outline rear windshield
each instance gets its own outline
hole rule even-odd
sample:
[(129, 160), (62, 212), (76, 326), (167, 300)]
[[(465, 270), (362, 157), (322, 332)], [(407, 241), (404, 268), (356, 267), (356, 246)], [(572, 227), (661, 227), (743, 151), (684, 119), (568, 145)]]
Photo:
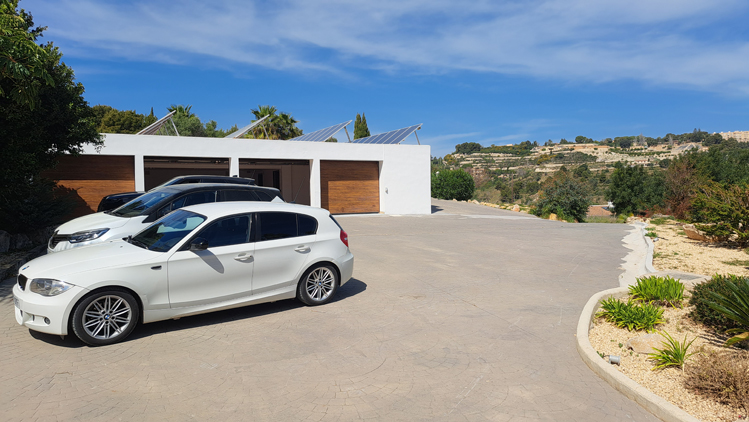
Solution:
[(146, 193), (118, 208), (111, 212), (112, 215), (123, 217), (133, 217), (148, 214), (152, 208), (166, 198), (174, 196), (176, 192), (169, 190), (160, 190)]

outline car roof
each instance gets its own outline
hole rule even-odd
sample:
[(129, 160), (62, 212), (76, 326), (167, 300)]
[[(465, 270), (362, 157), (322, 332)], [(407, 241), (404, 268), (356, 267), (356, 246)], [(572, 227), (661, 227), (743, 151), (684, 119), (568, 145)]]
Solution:
[(188, 184), (184, 184), (172, 185), (155, 188), (148, 192), (166, 191), (183, 192), (193, 190), (202, 190), (208, 188), (229, 188), (233, 189), (264, 190), (268, 190), (279, 191), (276, 188), (253, 185), (222, 183), (192, 183)]
[(208, 203), (188, 206), (180, 209), (194, 212), (205, 216), (209, 218), (213, 218), (228, 215), (253, 212), (266, 212), (270, 211), (281, 212), (290, 212), (308, 214), (323, 218), (330, 213), (325, 209), (304, 205), (279, 202), (237, 201), (235, 202), (224, 202)]

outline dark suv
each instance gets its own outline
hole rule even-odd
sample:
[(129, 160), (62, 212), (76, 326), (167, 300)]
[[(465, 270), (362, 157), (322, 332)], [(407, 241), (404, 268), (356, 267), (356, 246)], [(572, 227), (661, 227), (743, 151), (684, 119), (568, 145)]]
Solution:
[(60, 226), (48, 242), (48, 254), (107, 240), (121, 238), (137, 233), (159, 218), (174, 210), (187, 206), (215, 202), (242, 201), (274, 201), (283, 202), (279, 189), (249, 185), (193, 183), (189, 184), (167, 186), (156, 188), (140, 196), (115, 210), (92, 214), (74, 219)]
[[(247, 185), (255, 185), (255, 180), (250, 178), (245, 178), (226, 176), (204, 175), (189, 175), (187, 176), (178, 176), (150, 190), (151, 191), (160, 187), (183, 184), (200, 183), (225, 183)], [(101, 212), (111, 210), (119, 207), (144, 194), (144, 192), (127, 192), (108, 195), (103, 198), (98, 205), (97, 212)]]

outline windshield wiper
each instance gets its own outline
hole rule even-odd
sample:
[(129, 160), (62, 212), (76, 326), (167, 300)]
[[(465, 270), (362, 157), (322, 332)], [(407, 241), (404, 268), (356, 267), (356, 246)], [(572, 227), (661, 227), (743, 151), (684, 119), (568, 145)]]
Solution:
[(132, 235), (127, 236), (129, 237), (124, 238), (124, 240), (131, 244), (148, 250), (150, 248), (145, 243), (136, 239), (133, 239)]

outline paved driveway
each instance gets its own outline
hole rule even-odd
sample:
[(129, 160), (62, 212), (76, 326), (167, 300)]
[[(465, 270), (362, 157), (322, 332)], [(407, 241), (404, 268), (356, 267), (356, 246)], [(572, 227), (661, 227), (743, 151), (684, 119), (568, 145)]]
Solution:
[(340, 216), (356, 257), (355, 278), (342, 288), (336, 302), (314, 309), (286, 301), (141, 326), (124, 344), (89, 349), (72, 337), (64, 339), (30, 332), (14, 324), (9, 281), (0, 286), (0, 405), (3, 420), (192, 420), (243, 421), (254, 420), (501, 421), (542, 420), (656, 420), (590, 372), (576, 354), (574, 334), (580, 311), (592, 293), (618, 285), (619, 264), (628, 251), (620, 243), (628, 226), (610, 224), (590, 225), (553, 222), (482, 206), (434, 200), (432, 216)]

